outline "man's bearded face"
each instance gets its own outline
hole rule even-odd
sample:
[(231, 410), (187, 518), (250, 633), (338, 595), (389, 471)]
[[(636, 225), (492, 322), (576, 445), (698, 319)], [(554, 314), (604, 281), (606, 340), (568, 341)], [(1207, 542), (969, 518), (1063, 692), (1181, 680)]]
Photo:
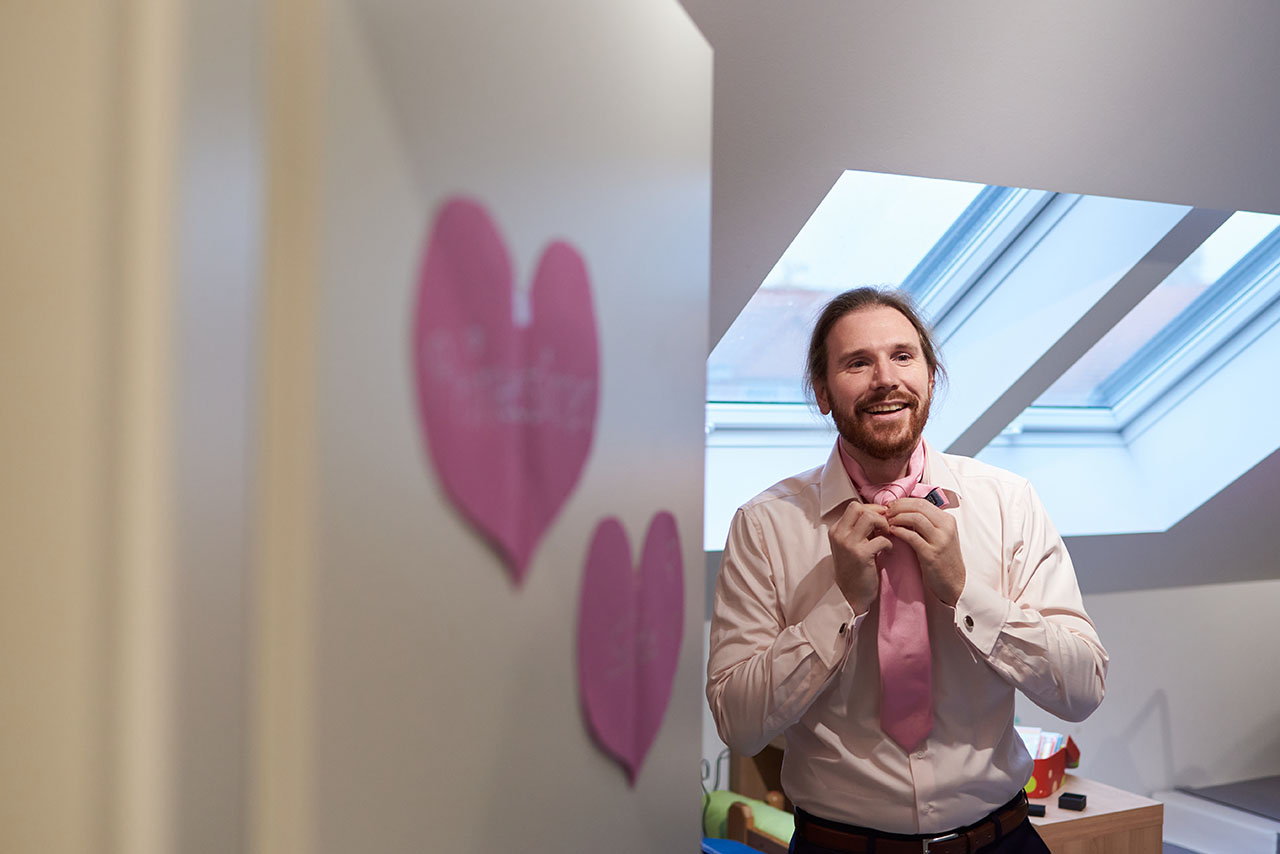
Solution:
[(888, 460), (909, 455), (919, 441), (929, 414), (933, 382), (914, 325), (897, 310), (886, 306), (869, 306), (841, 317), (828, 335), (828, 367), (825, 381), (817, 391), (820, 410), (831, 415), (841, 436), (851, 448), (875, 459)]

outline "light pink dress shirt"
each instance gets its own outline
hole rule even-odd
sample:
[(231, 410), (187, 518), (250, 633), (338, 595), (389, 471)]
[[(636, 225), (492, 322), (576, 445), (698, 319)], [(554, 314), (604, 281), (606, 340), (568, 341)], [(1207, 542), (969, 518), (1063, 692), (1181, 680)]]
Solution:
[(954, 510), (966, 569), (966, 584), (954, 609), (926, 593), (933, 673), (934, 729), (910, 755), (880, 730), (876, 610), (857, 616), (835, 584), (827, 528), (857, 496), (835, 447), (826, 465), (780, 482), (740, 508), (732, 522), (719, 575), (711, 631), (707, 695), (721, 738), (734, 750), (752, 756), (782, 733), (786, 736), (782, 783), (791, 801), (815, 815), (895, 833), (936, 833), (972, 823), (1009, 800), (1030, 778), (1033, 763), (1013, 729), (1015, 687), (1055, 716), (1074, 721), (1085, 719), (1102, 700), (1108, 657), (1083, 607), (1070, 557), (1027, 480), (969, 458), (942, 454), (929, 447), (924, 479), (959, 498)]

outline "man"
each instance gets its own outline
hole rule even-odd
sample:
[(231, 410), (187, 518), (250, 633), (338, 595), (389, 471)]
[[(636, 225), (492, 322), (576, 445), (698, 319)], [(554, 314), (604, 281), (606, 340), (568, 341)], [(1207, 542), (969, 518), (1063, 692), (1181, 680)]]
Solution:
[(821, 412), (832, 417), (840, 435), (825, 466), (782, 481), (741, 507), (732, 522), (717, 585), (706, 693), (722, 739), (737, 752), (752, 756), (784, 732), (783, 788), (797, 809), (792, 854), (843, 852), (1047, 852), (1026, 817), (1025, 787), (1033, 764), (1013, 728), (1015, 688), (1061, 719), (1083, 721), (1101, 702), (1108, 658), (1082, 605), (1070, 558), (1033, 490), (1023, 478), (968, 458), (939, 453), (921, 439), (940, 369), (931, 335), (906, 298), (866, 287), (840, 294), (821, 313), (810, 341), (807, 382)]

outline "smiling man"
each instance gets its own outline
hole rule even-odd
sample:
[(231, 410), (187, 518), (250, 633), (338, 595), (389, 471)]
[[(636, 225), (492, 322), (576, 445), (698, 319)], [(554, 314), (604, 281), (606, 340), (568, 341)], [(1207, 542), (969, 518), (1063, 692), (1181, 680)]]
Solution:
[(785, 479), (739, 508), (731, 526), (716, 589), (706, 694), (721, 737), (732, 749), (751, 756), (784, 733), (783, 787), (797, 810), (793, 854), (827, 854), (832, 851), (1021, 854), (1048, 852), (1026, 818), (1025, 786), (1033, 763), (1013, 729), (1015, 689), (1060, 718), (1079, 722), (1102, 700), (1108, 657), (1084, 609), (1069, 556), (1034, 491), (1025, 479), (968, 458), (940, 453), (922, 439), (937, 379), (943, 376), (932, 337), (910, 302), (895, 292), (864, 288), (845, 292), (828, 303), (815, 324), (809, 349), (806, 380), (821, 412), (832, 417), (840, 435), (825, 466)]

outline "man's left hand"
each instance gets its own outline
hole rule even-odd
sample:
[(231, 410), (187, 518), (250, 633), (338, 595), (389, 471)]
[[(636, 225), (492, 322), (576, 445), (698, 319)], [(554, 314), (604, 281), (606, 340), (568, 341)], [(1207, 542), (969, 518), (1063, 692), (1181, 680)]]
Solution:
[(900, 539), (915, 551), (925, 583), (938, 599), (948, 606), (955, 606), (963, 589), (966, 575), (954, 516), (926, 500), (918, 498), (901, 498), (889, 504), (886, 517), (892, 534)]

